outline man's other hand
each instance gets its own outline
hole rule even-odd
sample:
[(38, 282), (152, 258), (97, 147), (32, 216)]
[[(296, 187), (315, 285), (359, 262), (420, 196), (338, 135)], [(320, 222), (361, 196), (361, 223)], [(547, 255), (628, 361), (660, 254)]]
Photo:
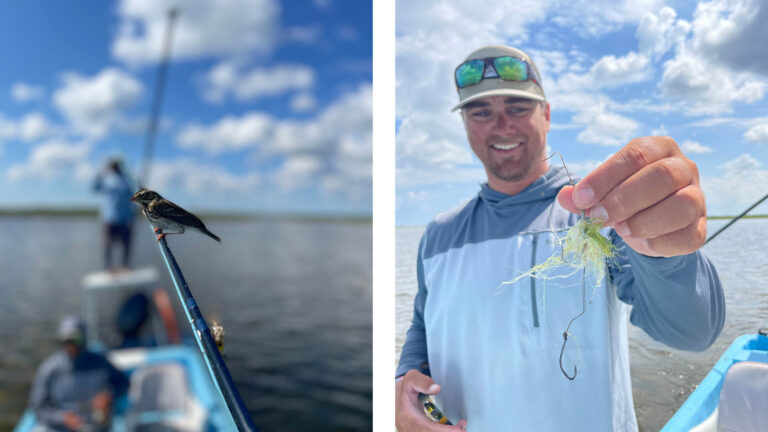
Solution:
[(79, 431), (84, 424), (83, 420), (79, 415), (72, 411), (64, 412), (63, 422), (66, 427), (72, 431)]
[(606, 225), (613, 227), (632, 249), (644, 255), (669, 257), (694, 252), (702, 246), (706, 238), (706, 209), (704, 195), (700, 186), (698, 170), (695, 164), (683, 154), (674, 140), (668, 137), (643, 137), (634, 139), (580, 181), (575, 187), (568, 186), (559, 191), (558, 200), (563, 207), (572, 212), (579, 213), (584, 209), (588, 217), (598, 217), (604, 220)]
[(416, 370), (410, 370), (402, 379), (396, 383), (396, 427), (398, 432), (448, 432), (465, 431), (467, 420), (461, 420), (456, 426), (442, 425), (433, 421), (425, 414), (423, 406), (418, 397), (420, 392), (431, 396), (440, 392), (440, 386), (429, 377)]

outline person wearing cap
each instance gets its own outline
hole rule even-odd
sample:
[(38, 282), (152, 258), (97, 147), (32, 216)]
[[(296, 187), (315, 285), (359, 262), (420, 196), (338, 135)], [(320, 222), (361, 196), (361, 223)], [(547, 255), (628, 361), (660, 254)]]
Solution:
[[(710, 346), (723, 327), (725, 308), (722, 288), (713, 265), (698, 251), (706, 237), (706, 210), (695, 164), (684, 156), (672, 138), (648, 137), (634, 139), (572, 187), (565, 169), (547, 165), (546, 140), (550, 125), (550, 110), (536, 65), (525, 52), (511, 47), (488, 46), (471, 53), (454, 71), (460, 101), (458, 105), (470, 146), (484, 166), (488, 180), (471, 201), (434, 219), (427, 227), (419, 245), (417, 264), (418, 287), (412, 324), (406, 337), (396, 375), (396, 424), (399, 432), (468, 430), (477, 431), (634, 431), (638, 429), (633, 406), (626, 325), (627, 319), (655, 339), (674, 348), (699, 351)], [(600, 284), (588, 279), (586, 295), (582, 293), (582, 272), (548, 282), (529, 277), (501, 289), (499, 285), (560, 252), (557, 236), (576, 224), (582, 216), (602, 218), (608, 227), (602, 231), (619, 251), (616, 262), (607, 262), (607, 276)], [(425, 417), (419, 393), (432, 395), (441, 411), (454, 426), (435, 423)], [(587, 311), (564, 332), (569, 323), (585, 306)]]
[(112, 246), (116, 241), (122, 248), (122, 268), (129, 268), (130, 260), (132, 229), (132, 224), (134, 213), (134, 209), (130, 201), (133, 194), (133, 188), (130, 181), (121, 166), (120, 158), (112, 158), (107, 161), (104, 168), (95, 179), (93, 186), (95, 192), (103, 194), (103, 199), (100, 208), (100, 217), (103, 223), (104, 253), (104, 267), (108, 270), (114, 269), (112, 258)]
[(37, 422), (34, 432), (63, 432), (85, 430), (97, 432), (109, 430), (109, 415), (114, 399), (126, 393), (128, 386), (128, 379), (110, 363), (104, 356), (87, 350), (85, 346), (85, 326), (79, 318), (69, 315), (61, 321), (58, 332), (58, 338), (62, 345), (60, 349), (45, 360), (37, 371), (31, 392), (29, 406), (35, 414)]

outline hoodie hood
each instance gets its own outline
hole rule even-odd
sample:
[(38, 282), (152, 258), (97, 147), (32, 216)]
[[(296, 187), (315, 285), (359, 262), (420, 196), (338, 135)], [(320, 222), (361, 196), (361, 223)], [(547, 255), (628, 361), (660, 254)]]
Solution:
[(569, 179), (566, 170), (562, 167), (558, 167), (550, 166), (547, 172), (541, 177), (516, 195), (508, 195), (498, 191), (491, 189), (487, 183), (482, 183), (479, 195), (489, 206), (501, 210), (513, 206), (521, 205), (543, 200), (549, 200), (557, 195), (560, 189), (569, 184)]

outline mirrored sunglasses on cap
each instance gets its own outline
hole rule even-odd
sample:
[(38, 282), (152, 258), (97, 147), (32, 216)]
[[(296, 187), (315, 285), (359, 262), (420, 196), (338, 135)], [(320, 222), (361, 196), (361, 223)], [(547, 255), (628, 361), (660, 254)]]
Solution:
[[(455, 82), (458, 90), (469, 86), (478, 84), (485, 78), (498, 78), (508, 81), (518, 81), (522, 82), (530, 80), (541, 86), (539, 77), (526, 60), (517, 57), (507, 56), (482, 58), (468, 60), (458, 66), (455, 71)], [(486, 70), (487, 66), (490, 66), (496, 75), (491, 75), (491, 70)]]

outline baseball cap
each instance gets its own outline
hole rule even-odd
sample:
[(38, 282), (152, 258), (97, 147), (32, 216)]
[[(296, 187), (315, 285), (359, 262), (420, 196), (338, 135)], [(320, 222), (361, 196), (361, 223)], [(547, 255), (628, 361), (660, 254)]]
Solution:
[[(532, 80), (524, 81), (511, 81), (503, 80), (497, 77), (483, 79), (477, 84), (458, 89), (459, 99), (459, 104), (452, 108), (453, 112), (470, 102), (490, 96), (513, 96), (542, 101), (547, 101), (542, 88)], [(517, 57), (526, 61), (536, 75), (540, 76), (537, 67), (528, 54), (521, 50), (511, 47), (496, 45), (481, 48), (469, 54), (464, 61), (505, 56)]]
[(82, 344), (85, 338), (85, 325), (77, 316), (66, 316), (61, 320), (57, 334), (59, 341), (63, 342), (70, 341), (76, 342)]

